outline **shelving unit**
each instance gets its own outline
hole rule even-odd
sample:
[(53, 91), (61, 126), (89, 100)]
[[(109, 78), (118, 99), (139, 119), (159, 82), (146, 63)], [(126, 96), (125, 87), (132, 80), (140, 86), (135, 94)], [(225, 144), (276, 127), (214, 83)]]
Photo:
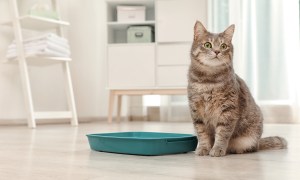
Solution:
[[(28, 127), (35, 128), (37, 119), (62, 119), (67, 118), (71, 119), (71, 125), (76, 126), (78, 125), (77, 115), (76, 110), (74, 97), (71, 77), (69, 63), (71, 60), (71, 58), (59, 57), (48, 57), (30, 56), (26, 56), (24, 52), (23, 38), (22, 29), (28, 29), (37, 31), (41, 31), (56, 30), (57, 35), (63, 37), (62, 28), (69, 25), (69, 23), (61, 20), (56, 20), (40, 17), (30, 15), (20, 16), (19, 15), (17, 0), (9, 0), (9, 4), (11, 12), (12, 21), (3, 23), (2, 25), (12, 26), (14, 32), (17, 48), (17, 56), (16, 60), (6, 60), (3, 62), (9, 63), (13, 63), (18, 64), (20, 72), (23, 89), (25, 100), (25, 105), (27, 117)], [(58, 63), (63, 63), (63, 68), (68, 107), (69, 111), (60, 111), (40, 112), (36, 112), (33, 103), (31, 87), (30, 81), (29, 77), (28, 66), (46, 66), (51, 65)], [(53, 8), (58, 14), (59, 11), (59, 5), (57, 0), (51, 0)]]
[[(122, 44), (126, 43), (127, 31), (128, 27), (133, 26), (139, 26), (143, 25), (152, 26), (154, 29), (156, 24), (155, 19), (155, 8), (154, 0), (128, 0), (124, 1), (118, 0), (107, 0), (107, 32), (108, 36), (107, 40), (108, 44)], [(117, 21), (117, 11), (116, 9), (118, 5), (141, 5), (146, 7), (145, 17), (145, 21), (131, 22), (121, 22)]]
[[(112, 122), (112, 114), (114, 106), (114, 102), (117, 98), (117, 115), (119, 120), (121, 108), (122, 95), (145, 95), (150, 94), (163, 95), (181, 95), (186, 94), (187, 76), (188, 67), (190, 62), (190, 50), (193, 37), (193, 31), (194, 23), (199, 20), (206, 24), (206, 14), (207, 0), (190, 0), (186, 1), (182, 0), (106, 0), (107, 6), (107, 56), (108, 88), (110, 92), (108, 122)], [(154, 29), (154, 42), (148, 43), (127, 43), (126, 32), (128, 27), (133, 25), (151, 25)], [(119, 5), (134, 5), (146, 7), (145, 21), (141, 22), (118, 22), (116, 7)]]

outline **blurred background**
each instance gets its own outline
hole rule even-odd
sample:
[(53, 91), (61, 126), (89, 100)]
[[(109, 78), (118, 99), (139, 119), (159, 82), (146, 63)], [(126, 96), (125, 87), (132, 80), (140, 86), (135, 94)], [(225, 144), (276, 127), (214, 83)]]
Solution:
[[(299, 0), (201, 0), (199, 11), (203, 22), (211, 32), (221, 32), (232, 23), (236, 25), (233, 43), (235, 48), (234, 57), (235, 72), (246, 81), (254, 97), (263, 110), (266, 122), (287, 123), (300, 123), (300, 96), (299, 15)], [(110, 37), (110, 31), (114, 32), (124, 28), (124, 23), (118, 25), (113, 19), (110, 23), (110, 11), (118, 4), (127, 4), (123, 1), (103, 1), (91, 0), (87, 1), (75, 0), (60, 1), (61, 18), (71, 23), (70, 27), (64, 31), (68, 38), (72, 55), (71, 70), (78, 116), (80, 121), (97, 120), (107, 120), (108, 99), (110, 86), (109, 79), (109, 71), (107, 55), (107, 48), (112, 47)], [(172, 96), (146, 95), (144, 96), (128, 96), (122, 102), (122, 117), (127, 120), (140, 121), (144, 120), (153, 121), (191, 121), (186, 96)], [(30, 73), (34, 102), (38, 110), (53, 110), (66, 109), (67, 105), (65, 101), (63, 82), (60, 77), (63, 71), (57, 65), (48, 68), (30, 67)], [(18, 122), (26, 117), (19, 70), (17, 66), (9, 64), (0, 64), (0, 123)], [(141, 4), (147, 6), (150, 19), (144, 22), (155, 27), (155, 36), (159, 35), (161, 24), (159, 4), (163, 6), (165, 2), (170, 3), (170, 12), (165, 10), (165, 14), (172, 14), (172, 8), (179, 10), (185, 9), (187, 11), (197, 1), (191, 0), (160, 0), (156, 2), (149, 0), (132, 1), (128, 4)], [(9, 44), (13, 41), (14, 37), (11, 27), (0, 26), (0, 59), (4, 59)], [(0, 23), (11, 19), (9, 6), (6, 0), (0, 0)], [(42, 1), (27, 0), (18, 2), (20, 14), (26, 14), (34, 4)], [(156, 36), (154, 42), (149, 43), (157, 48), (161, 45), (167, 45), (171, 42), (164, 42)], [(185, 26), (184, 28), (189, 30), (189, 42), (180, 42), (188, 44), (192, 40), (193, 23), (189, 27), (177, 23), (177, 27)], [(184, 14), (175, 18), (173, 23), (180, 22)], [(186, 56), (188, 62), (188, 50), (184, 49)], [(128, 72), (135, 68), (129, 67)], [(196, 19), (191, 19), (192, 23)]]

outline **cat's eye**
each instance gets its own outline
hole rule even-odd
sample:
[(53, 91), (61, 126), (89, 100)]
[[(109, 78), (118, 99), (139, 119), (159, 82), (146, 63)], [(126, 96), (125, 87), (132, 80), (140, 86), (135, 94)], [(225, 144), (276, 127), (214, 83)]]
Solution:
[(222, 51), (223, 50), (227, 49), (228, 46), (224, 43), (222, 43), (220, 47), (221, 47)]
[(212, 44), (210, 42), (206, 42), (205, 44), (204, 42), (204, 47), (209, 49), (212, 48)]

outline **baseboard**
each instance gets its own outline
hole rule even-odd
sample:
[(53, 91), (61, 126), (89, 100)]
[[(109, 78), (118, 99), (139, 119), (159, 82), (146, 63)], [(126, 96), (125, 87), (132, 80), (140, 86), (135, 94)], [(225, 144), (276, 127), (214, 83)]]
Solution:
[[(25, 119), (0, 119), (0, 125), (3, 126), (7, 125), (10, 126), (14, 125), (16, 126), (23, 125), (27, 125), (27, 120)], [(66, 124), (70, 123), (70, 120), (68, 119), (44, 119), (42, 120), (37, 120), (37, 124)], [(89, 123), (97, 121), (107, 121), (107, 117), (84, 117), (82, 118), (78, 118), (79, 125), (81, 123)]]

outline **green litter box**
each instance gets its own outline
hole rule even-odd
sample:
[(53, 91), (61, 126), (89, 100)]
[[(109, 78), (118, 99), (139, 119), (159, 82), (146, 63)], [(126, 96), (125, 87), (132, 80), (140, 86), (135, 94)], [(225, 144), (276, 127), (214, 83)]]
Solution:
[(195, 150), (198, 142), (196, 136), (189, 134), (166, 133), (150, 132), (117, 132), (115, 133), (87, 134), (87, 135), (91, 149), (97, 151), (116, 153), (138, 155), (143, 155), (147, 156), (160, 155), (170, 154), (183, 153), (189, 152)]

